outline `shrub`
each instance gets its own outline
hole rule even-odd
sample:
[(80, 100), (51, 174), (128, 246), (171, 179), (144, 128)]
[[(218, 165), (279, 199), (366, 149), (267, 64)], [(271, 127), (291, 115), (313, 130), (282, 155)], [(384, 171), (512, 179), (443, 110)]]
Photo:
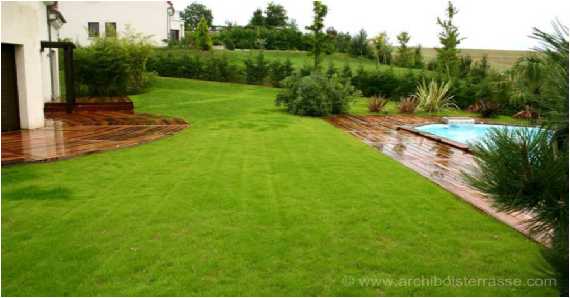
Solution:
[(196, 48), (205, 51), (209, 51), (212, 47), (212, 41), (209, 35), (209, 27), (208, 23), (204, 17), (203, 15), (198, 24), (195, 32), (194, 33), (194, 40)]
[(480, 113), (481, 117), (485, 118), (489, 118), (494, 116), (498, 113), (500, 108), (498, 103), (491, 101), (480, 99), (474, 104), (469, 107), (468, 110), (472, 112), (476, 112)]
[(282, 81), (293, 73), (293, 69), (291, 61), (288, 58), (283, 64), (279, 61), (273, 61), (269, 66), (269, 71), (270, 79), (272, 86), (277, 87), (282, 87)]
[(146, 66), (153, 51), (152, 45), (148, 40), (148, 38), (139, 33), (127, 29), (126, 33), (121, 37), (119, 39), (126, 51), (128, 59), (129, 70), (128, 73), (128, 92), (132, 94), (142, 92), (149, 84), (151, 80), (151, 76), (148, 75)]
[(340, 76), (346, 82), (351, 82), (353, 75), (352, 70), (349, 64), (347, 63), (345, 63)]
[(96, 40), (88, 47), (78, 48), (75, 52), (75, 77), (78, 89), (76, 94), (84, 96), (123, 96), (128, 94), (129, 74), (129, 53), (120, 40), (115, 38), (101, 38)]
[(218, 56), (214, 55), (210, 55), (207, 59), (204, 59), (202, 68), (200, 65), (200, 60), (196, 60), (197, 68), (202, 70), (202, 73), (197, 75), (200, 78), (206, 80), (213, 81), (230, 82), (234, 82), (239, 80), (239, 72), (236, 66), (231, 64), (229, 60), (226, 55)]
[(423, 76), (426, 74), (416, 75), (414, 71), (410, 70), (403, 76), (395, 76), (394, 80), (398, 81), (397, 86), (392, 96), (396, 98), (402, 97), (406, 97), (414, 94), (416, 90), (421, 75), (424, 80)]
[(402, 113), (409, 114), (413, 114), (418, 106), (418, 102), (415, 96), (408, 96), (410, 97), (405, 97), (401, 98), (399, 105), (399, 112)]
[(331, 60), (328, 65), (327, 71), (326, 73), (328, 78), (332, 78), (333, 76), (337, 74), (337, 69), (335, 67), (333, 62)]
[(370, 97), (368, 101), (368, 108), (369, 112), (379, 112), (383, 111), (384, 108), (388, 102), (388, 100), (384, 98), (376, 96), (372, 96), (374, 97)]
[(367, 97), (384, 95), (388, 97), (397, 97), (398, 93), (397, 91), (399, 86), (399, 79), (394, 73), (392, 69), (390, 69), (387, 71), (377, 71), (370, 73), (366, 72), (361, 68), (359, 68), (358, 73), (352, 78), (352, 83), (357, 89), (361, 91), (363, 95)]
[(314, 70), (312, 66), (308, 64), (304, 64), (299, 70), (300, 77), (301, 76), (309, 76), (313, 71)]
[(244, 61), (245, 65), (245, 69), (246, 81), (249, 84), (261, 84), (264, 80), (267, 75), (269, 69), (268, 64), (265, 60), (263, 53), (260, 51), (257, 56), (255, 60), (252, 60), (250, 56)]
[(298, 74), (288, 77), (285, 81), (286, 88), (276, 96), (276, 106), (284, 105), (289, 113), (298, 115), (315, 116), (320, 116), (332, 114), (340, 114), (348, 112), (350, 105), (350, 96), (355, 91), (349, 84), (343, 83), (335, 76), (330, 79), (318, 72), (315, 72), (310, 75), (303, 77)]
[(551, 265), (558, 282), (561, 296), (568, 296), (568, 152), (567, 139), (560, 144), (553, 140), (551, 131), (545, 130), (534, 132), (523, 130), (497, 130), (491, 132), (482, 142), (475, 144), (472, 149), (476, 157), (478, 171), (467, 177), (472, 186), (489, 196), (496, 207), (505, 212), (525, 212), (533, 214), (533, 218), (526, 223), (531, 233), (550, 237), (552, 248), (544, 248), (544, 256)]
[(433, 79), (428, 85), (424, 80), (417, 88), (416, 96), (418, 100), (418, 107), (426, 112), (437, 112), (443, 109), (450, 108), (458, 108), (455, 104), (450, 101), (452, 97), (448, 96), (448, 92), (450, 88), (451, 84), (450, 82), (440, 84)]
[(242, 80), (240, 69), (230, 61), (226, 55), (220, 55), (210, 52), (201, 53), (196, 51), (194, 52), (189, 51), (182, 54), (156, 54), (149, 59), (148, 65), (148, 69), (157, 73), (162, 76), (178, 77), (226, 82), (238, 82)]
[(297, 29), (291, 27), (277, 28), (268, 28), (264, 27), (252, 28), (246, 27), (232, 26), (225, 29), (220, 33), (219, 38), (223, 45), (228, 49), (252, 49), (259, 48), (255, 40), (260, 39), (265, 41), (264, 48), (270, 50), (304, 50), (308, 49), (303, 40), (304, 37), (302, 32)]

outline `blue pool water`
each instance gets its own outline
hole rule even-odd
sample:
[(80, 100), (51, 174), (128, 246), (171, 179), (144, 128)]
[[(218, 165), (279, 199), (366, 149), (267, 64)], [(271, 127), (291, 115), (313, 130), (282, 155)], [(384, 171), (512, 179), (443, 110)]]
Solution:
[(492, 129), (525, 130), (529, 130), (532, 132), (538, 132), (540, 128), (513, 126), (499, 125), (477, 124), (430, 124), (422, 126), (415, 127), (416, 130), (432, 134), (441, 137), (446, 138), (459, 143), (468, 144), (476, 143), (483, 139)]

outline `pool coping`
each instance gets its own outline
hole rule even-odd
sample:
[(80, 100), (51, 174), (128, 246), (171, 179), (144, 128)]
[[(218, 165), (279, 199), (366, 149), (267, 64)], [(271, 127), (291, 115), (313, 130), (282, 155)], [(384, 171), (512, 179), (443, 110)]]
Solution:
[[(424, 126), (428, 125), (437, 124), (446, 124), (442, 121), (440, 122), (432, 122), (419, 124), (409, 125), (404, 125), (396, 127), (396, 130), (403, 130), (414, 134), (419, 135), (438, 142), (443, 143), (471, 154), (473, 153), (470, 147), (466, 144), (454, 141), (450, 139), (433, 134), (428, 132), (417, 130), (416, 127)], [(500, 125), (507, 125), (505, 124), (500, 124), (491, 122), (487, 122), (476, 119), (474, 124)], [(531, 127), (533, 126), (528, 126), (516, 124), (507, 124), (510, 126), (527, 127)]]
[[(399, 126), (395, 129), (402, 130), (422, 136), (427, 138), (453, 147), (464, 151), (468, 153), (473, 153), (468, 145), (461, 143), (442, 137), (427, 132), (421, 131), (416, 129), (416, 127), (434, 124), (442, 124), (434, 122), (435, 123), (429, 123), (414, 125)], [(479, 124), (484, 124), (482, 123), (476, 123)]]

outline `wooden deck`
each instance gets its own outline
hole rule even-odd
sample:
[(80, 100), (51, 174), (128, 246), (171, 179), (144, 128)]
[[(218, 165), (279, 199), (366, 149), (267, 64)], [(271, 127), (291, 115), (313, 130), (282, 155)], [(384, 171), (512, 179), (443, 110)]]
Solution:
[(426, 123), (439, 123), (440, 119), (436, 117), (398, 116), (354, 116), (347, 115), (330, 117), (326, 120), (337, 127), (342, 129), (383, 153), (410, 168), (484, 212), (507, 224), (527, 236), (541, 243), (545, 243), (545, 237), (530, 234), (525, 222), (532, 217), (528, 214), (518, 213), (509, 214), (497, 211), (485, 195), (470, 187), (465, 181), (463, 172), (472, 173), (476, 165), (473, 157), (469, 152), (405, 130), (398, 129), (398, 127)]
[(46, 124), (44, 128), (29, 130), (23, 130), (11, 132), (2, 132), (2, 165), (29, 162), (38, 162), (65, 159), (85, 154), (104, 151), (132, 146), (155, 140), (178, 132), (189, 126), (185, 121), (177, 118), (162, 117), (146, 114), (134, 114), (118, 112), (75, 112), (70, 114), (64, 113), (46, 113)]

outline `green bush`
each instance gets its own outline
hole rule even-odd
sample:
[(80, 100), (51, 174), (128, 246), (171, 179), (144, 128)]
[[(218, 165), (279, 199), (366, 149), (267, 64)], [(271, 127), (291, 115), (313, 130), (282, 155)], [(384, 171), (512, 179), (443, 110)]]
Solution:
[(284, 63), (277, 61), (273, 61), (269, 66), (270, 79), (272, 86), (277, 87), (282, 87), (282, 81), (293, 73), (293, 67), (291, 62), (288, 58)]
[(253, 28), (247, 27), (231, 26), (221, 32), (219, 38), (227, 49), (256, 49), (260, 48), (257, 40), (264, 40), (264, 48), (268, 50), (307, 50), (308, 48), (304, 42), (303, 33), (296, 29), (288, 27), (278, 28), (271, 28), (261, 27)]
[(194, 33), (193, 39), (195, 43), (195, 47), (200, 50), (207, 51), (211, 50), (212, 46), (212, 42), (211, 38), (209, 34), (209, 26), (206, 19), (205, 19), (203, 15), (200, 20)]
[(285, 81), (285, 89), (277, 95), (276, 104), (278, 106), (284, 105), (289, 113), (298, 115), (315, 116), (320, 116), (332, 114), (342, 114), (348, 112), (351, 101), (350, 97), (354, 92), (354, 88), (349, 84), (344, 83), (335, 76), (329, 79), (324, 75), (318, 72), (315, 72), (310, 75), (303, 77), (298, 74), (288, 77)]
[(148, 64), (148, 69), (157, 73), (162, 76), (187, 78), (226, 82), (242, 82), (240, 70), (237, 66), (232, 64), (226, 55), (217, 55), (213, 53), (194, 53), (189, 51), (182, 54), (163, 53), (152, 56)]
[(346, 82), (351, 82), (353, 75), (352, 70), (349, 64), (348, 63), (344, 63), (346, 64), (344, 65), (340, 75), (341, 79), (342, 79)]
[(303, 65), (298, 71), (300, 76), (308, 76), (312, 73), (314, 69), (313, 66), (312, 66), (308, 64), (303, 64)]
[(399, 83), (400, 80), (392, 70), (384, 71), (367, 72), (360, 68), (352, 79), (352, 83), (357, 89), (361, 91), (363, 95), (367, 97), (376, 96), (383, 96), (397, 99)]
[(212, 54), (210, 58), (204, 59), (203, 64), (201, 68), (202, 72), (198, 77), (204, 80), (212, 81), (231, 82), (235, 82), (239, 80), (239, 71), (235, 65), (232, 65), (226, 55), (218, 56)]
[(246, 82), (249, 84), (262, 84), (269, 71), (268, 63), (264, 57), (263, 52), (259, 52), (254, 61), (250, 56), (244, 61), (245, 67)]
[(333, 62), (331, 61), (328, 66), (326, 74), (328, 78), (330, 78), (337, 74), (338, 72)]
[(151, 55), (152, 55), (153, 49), (152, 45), (148, 41), (148, 39), (141, 34), (130, 31), (126, 31), (128, 32), (118, 39), (127, 51), (129, 69), (128, 74), (129, 74), (128, 81), (128, 93), (133, 94), (140, 93), (150, 84), (152, 76), (148, 74), (146, 66)]
[(75, 52), (75, 79), (78, 87), (77, 94), (81, 96), (124, 96), (128, 94), (129, 74), (129, 53), (121, 41), (115, 38), (103, 38), (94, 40), (90, 46), (77, 48)]
[(129, 28), (118, 37), (96, 38), (91, 45), (86, 47), (79, 47), (75, 52), (75, 79), (77, 83), (77, 94), (81, 96), (122, 96), (142, 92), (152, 81), (153, 76), (147, 72), (147, 63), (153, 52), (152, 45), (148, 42), (148, 38), (139, 33), (136, 33)]

